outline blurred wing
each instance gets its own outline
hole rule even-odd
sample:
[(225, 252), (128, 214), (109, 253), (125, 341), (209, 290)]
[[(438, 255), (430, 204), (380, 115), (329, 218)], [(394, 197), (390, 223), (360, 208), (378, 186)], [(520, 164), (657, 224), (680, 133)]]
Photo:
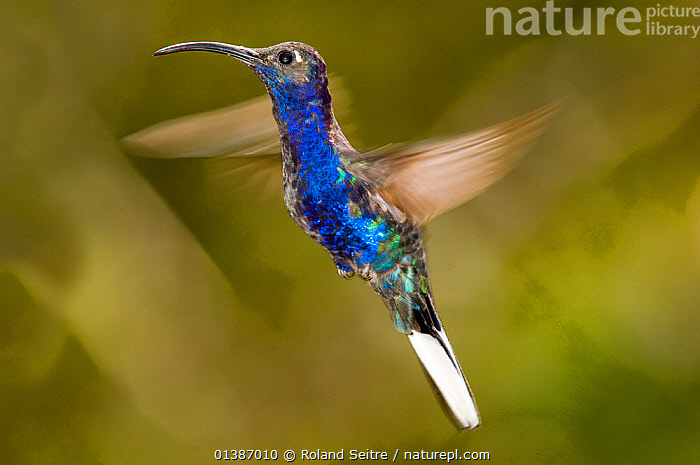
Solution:
[[(280, 151), (279, 134), (277, 126), (272, 115), (272, 105), (269, 97), (265, 95), (242, 103), (215, 110), (174, 119), (159, 123), (125, 137), (121, 140), (122, 146), (128, 154), (142, 157), (159, 158), (202, 158), (225, 157), (252, 157), (268, 155), (278, 155)], [(332, 78), (329, 83), (332, 92), (335, 115), (342, 114), (347, 106), (347, 97), (338, 78)]]
[(282, 197), (281, 166), (279, 155), (269, 155), (265, 156), (237, 157), (218, 157), (204, 160), (208, 178), (212, 181), (225, 186), (234, 186), (239, 189), (255, 191), (257, 197), (267, 200), (277, 200)]
[(269, 97), (263, 96), (238, 104), (215, 110), (174, 119), (159, 123), (123, 138), (121, 142), (126, 152), (132, 155), (155, 158), (190, 158), (228, 156), (253, 156), (280, 153), (279, 136), (276, 124), (272, 116), (272, 107)]
[[(229, 178), (234, 179), (233, 184), (240, 188), (251, 188), (278, 198), (280, 187), (279, 176), (281, 172), (279, 132), (272, 114), (272, 105), (269, 97), (265, 95), (245, 102), (215, 110), (173, 119), (149, 127), (121, 139), (122, 148), (130, 155), (152, 158), (207, 158), (206, 166), (212, 178), (220, 180)], [(330, 83), (336, 114), (346, 112), (348, 100), (339, 78), (331, 78)]]
[(400, 209), (417, 224), (423, 224), (435, 217), (469, 200), (503, 177), (532, 146), (536, 137), (545, 130), (546, 124), (562, 104), (558, 101), (516, 119), (472, 133), (444, 140), (425, 141), (398, 148), (392, 152), (387, 152), (361, 154), (350, 160), (352, 165), (378, 186), (383, 197)]

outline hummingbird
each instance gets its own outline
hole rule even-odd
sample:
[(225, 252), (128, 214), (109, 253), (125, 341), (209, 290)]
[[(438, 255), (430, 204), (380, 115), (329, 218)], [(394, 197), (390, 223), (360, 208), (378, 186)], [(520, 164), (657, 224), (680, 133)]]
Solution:
[[(185, 42), (161, 48), (154, 56), (186, 51), (203, 51), (229, 55), (250, 68), (266, 88), (272, 107), (281, 154), (285, 205), (292, 219), (329, 253), (340, 276), (349, 279), (356, 275), (367, 281), (389, 310), (394, 327), (408, 338), (436, 395), (459, 430), (471, 430), (480, 425), (481, 419), (474, 397), (436, 310), (423, 247), (422, 226), (434, 217), (467, 201), (504, 176), (530, 147), (557, 109), (558, 103), (550, 104), (516, 119), (475, 132), (363, 152), (356, 150), (347, 140), (334, 116), (325, 61), (313, 47), (299, 42), (285, 42), (265, 48), (253, 48), (217, 42)], [(192, 133), (192, 123), (185, 132), (182, 121), (171, 125), (169, 131), (162, 126), (146, 129), (125, 139), (126, 145), (137, 148), (150, 145), (152, 150), (167, 144), (167, 134), (182, 139), (183, 132)], [(238, 118), (241, 127), (229, 129), (238, 138), (256, 137), (243, 113)], [(215, 138), (227, 139), (219, 133), (227, 130), (214, 124), (211, 115), (199, 119), (201, 131), (216, 132)], [(240, 150), (236, 155), (246, 156), (270, 152), (270, 147), (262, 143), (264, 149)], [(232, 111), (253, 113), (252, 107), (243, 105)], [(204, 156), (194, 152), (188, 152), (170, 156)]]

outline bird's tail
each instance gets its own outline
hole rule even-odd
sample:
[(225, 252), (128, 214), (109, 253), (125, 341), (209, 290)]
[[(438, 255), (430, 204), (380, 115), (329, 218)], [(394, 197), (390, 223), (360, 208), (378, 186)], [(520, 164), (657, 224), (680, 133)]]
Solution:
[(435, 330), (429, 332), (413, 331), (407, 335), (418, 357), (427, 376), (444, 407), (458, 427), (463, 430), (470, 430), (476, 428), (481, 422), (479, 413), (472, 393), (444, 330), (433, 328)]
[(395, 327), (406, 334), (419, 359), (428, 379), (431, 383), (436, 394), (446, 411), (460, 430), (471, 430), (479, 426), (481, 420), (473, 395), (434, 307), (430, 293), (429, 284), (420, 285), (415, 293), (406, 293), (400, 283), (393, 280), (391, 285), (372, 283), (375, 290), (380, 294), (391, 311)]

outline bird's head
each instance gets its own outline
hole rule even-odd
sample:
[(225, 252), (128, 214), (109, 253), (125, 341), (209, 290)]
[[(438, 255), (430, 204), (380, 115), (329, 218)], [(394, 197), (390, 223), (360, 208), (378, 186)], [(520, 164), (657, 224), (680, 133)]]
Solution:
[(206, 51), (224, 54), (235, 58), (245, 64), (253, 70), (266, 87), (270, 95), (276, 102), (285, 106), (306, 103), (325, 104), (330, 103), (330, 97), (328, 93), (328, 82), (325, 63), (319, 53), (313, 48), (305, 44), (297, 42), (286, 42), (265, 48), (250, 48), (216, 42), (188, 42), (165, 47), (157, 51), (153, 55), (161, 55), (184, 51)]

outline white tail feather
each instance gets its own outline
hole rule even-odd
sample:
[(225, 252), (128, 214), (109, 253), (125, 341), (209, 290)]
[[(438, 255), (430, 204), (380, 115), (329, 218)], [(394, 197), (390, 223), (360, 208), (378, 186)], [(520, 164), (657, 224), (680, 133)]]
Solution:
[(435, 336), (414, 331), (407, 335), (428, 376), (430, 377), (437, 392), (441, 397), (444, 405), (461, 430), (470, 430), (476, 428), (480, 423), (480, 417), (473, 396), (446, 335), (441, 329)]

